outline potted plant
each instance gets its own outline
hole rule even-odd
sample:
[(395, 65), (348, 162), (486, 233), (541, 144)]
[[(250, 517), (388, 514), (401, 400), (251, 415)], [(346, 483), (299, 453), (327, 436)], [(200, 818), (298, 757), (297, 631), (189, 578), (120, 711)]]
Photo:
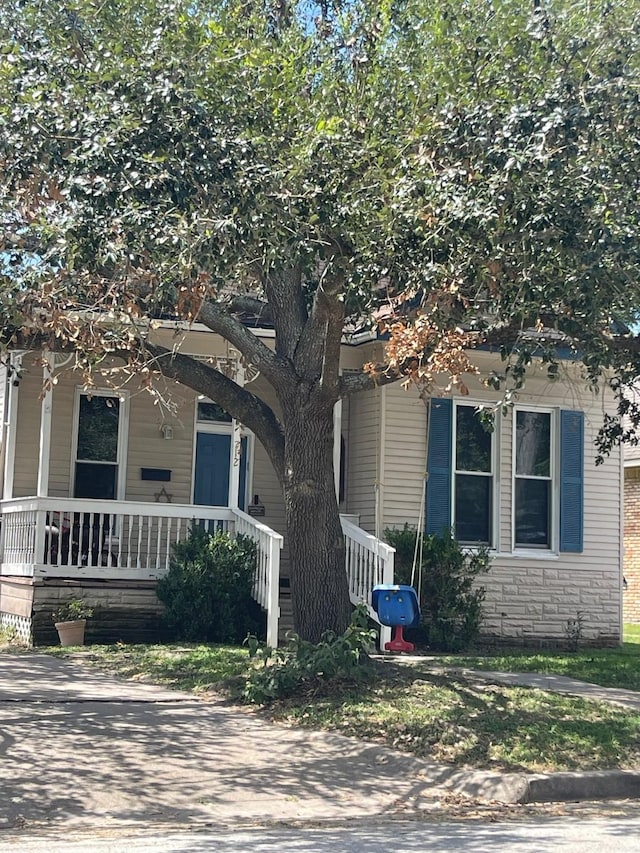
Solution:
[(53, 613), (54, 623), (59, 635), (61, 646), (68, 646), (83, 645), (86, 622), (93, 614), (93, 609), (80, 598), (72, 598), (62, 604)]

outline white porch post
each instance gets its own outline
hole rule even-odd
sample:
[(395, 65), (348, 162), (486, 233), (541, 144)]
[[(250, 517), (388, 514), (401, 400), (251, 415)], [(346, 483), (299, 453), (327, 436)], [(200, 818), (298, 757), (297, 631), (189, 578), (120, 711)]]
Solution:
[[(240, 477), (242, 448), (241, 439), (241, 423), (233, 417), (232, 424), (231, 449), (231, 456), (229, 474), (229, 506), (233, 508), (239, 508)], [(236, 376), (235, 380), (240, 387), (244, 387), (245, 381), (245, 373), (244, 368), (238, 361), (236, 369)]]
[(8, 388), (8, 399), (5, 412), (6, 426), (6, 444), (4, 458), (3, 499), (7, 500), (13, 498), (13, 491), (15, 459), (17, 428), (19, 383), (16, 377), (15, 370), (20, 370), (22, 364), (23, 352), (11, 353)]
[(41, 415), (38, 468), (37, 491), (37, 497), (48, 497), (50, 458), (52, 407), (53, 380), (55, 361), (54, 354), (46, 351), (43, 355), (43, 383), (46, 390), (44, 391), (41, 406)]
[(336, 499), (339, 503), (340, 499), (340, 471), (341, 449), (342, 421), (342, 399), (339, 399), (334, 406), (333, 420), (334, 432), (333, 453), (334, 483)]
[(269, 540), (269, 559), (268, 564), (270, 568), (269, 580), (267, 612), (267, 635), (266, 640), (268, 646), (275, 649), (278, 645), (278, 628), (280, 613), (279, 601), (280, 551), (282, 547), (282, 537), (277, 538), (272, 535)]

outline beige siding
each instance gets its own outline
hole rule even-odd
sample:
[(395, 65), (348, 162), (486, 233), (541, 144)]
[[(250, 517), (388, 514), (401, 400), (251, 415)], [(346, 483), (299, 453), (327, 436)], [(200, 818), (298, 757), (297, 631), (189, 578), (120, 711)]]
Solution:
[(381, 406), (382, 388), (372, 391), (360, 392), (350, 397), (349, 420), (347, 438), (347, 492), (346, 511), (359, 517), (359, 524), (373, 534), (376, 528), (376, 487), (379, 481)]
[(384, 491), (384, 517), (383, 528), (401, 527), (407, 522), (411, 526), (416, 526), (424, 510), (424, 496), (423, 491), (426, 462), (427, 407), (415, 388), (404, 389), (400, 384), (385, 387), (384, 402), (384, 424), (385, 444), (382, 483)]
[(17, 435), (15, 457), (13, 495), (17, 497), (35, 495), (37, 484), (41, 403), (39, 398), (43, 388), (43, 378), (42, 369), (36, 357), (26, 355), (23, 360), (23, 371), (19, 386), (17, 420)]
[[(585, 414), (584, 550), (580, 554), (512, 551), (512, 451), (513, 411), (499, 417), (496, 435), (499, 448), (499, 477), (497, 502), (498, 536), (491, 572), (483, 581), (487, 589), (485, 631), (495, 634), (522, 638), (543, 637), (566, 638), (567, 620), (575, 619), (579, 610), (584, 618), (584, 636), (595, 641), (619, 638), (621, 629), (621, 485), (620, 452), (616, 449), (603, 465), (596, 466), (594, 440), (610, 399), (591, 395), (580, 379), (578, 366), (564, 365), (564, 382), (549, 382), (542, 370), (534, 374), (518, 397), (518, 405), (558, 409), (566, 408), (583, 410)], [(384, 466), (385, 525), (409, 523), (415, 526), (419, 514), (425, 446), (426, 418), (418, 408), (417, 393), (395, 387), (387, 388), (385, 443), (382, 455)], [(496, 402), (499, 395), (486, 389), (477, 378), (468, 380), (469, 392), (463, 402)], [(485, 371), (491, 364), (491, 354), (481, 354), (478, 359)], [(557, 517), (557, 490), (554, 496)]]
[[(188, 355), (205, 356), (210, 358), (235, 359), (237, 352), (226, 340), (202, 326), (197, 324), (191, 328), (181, 328), (181, 324), (176, 324), (174, 328), (164, 327), (156, 330), (152, 333), (154, 341), (168, 348)], [(260, 329), (257, 335), (267, 347), (273, 349), (274, 339), (271, 335), (260, 334)]]
[(4, 422), (6, 407), (6, 397), (7, 369), (4, 364), (0, 364), (0, 423)]
[[(261, 520), (270, 527), (284, 535), (286, 530), (286, 521), (284, 501), (282, 490), (266, 450), (260, 442), (256, 439), (254, 453), (253, 480), (253, 488), (250, 494), (250, 501), (254, 495), (258, 495), (261, 503), (265, 505), (265, 515)], [(260, 397), (279, 414), (279, 409), (273, 388), (261, 377), (259, 377), (247, 387), (250, 391)]]
[[(191, 499), (191, 468), (195, 393), (176, 385), (170, 397), (178, 410), (174, 416), (154, 405), (153, 397), (140, 390), (135, 382), (131, 382), (122, 389), (129, 394), (129, 426), (127, 440), (127, 468), (125, 500), (154, 501), (159, 488), (158, 482), (141, 481), (140, 472), (141, 467), (162, 467), (172, 470), (172, 480), (165, 486), (174, 503), (189, 503)], [(20, 383), (14, 490), (16, 496), (34, 495), (36, 491), (40, 420), (40, 403), (38, 399), (42, 386), (42, 374), (39, 365), (25, 359), (26, 368)], [(83, 388), (79, 376), (71, 372), (61, 372), (53, 393), (49, 488), (49, 495), (63, 497), (72, 495), (72, 442), (77, 389)], [(164, 421), (173, 427), (173, 441), (166, 441), (159, 430)]]
[(4, 365), (0, 365), (0, 437), (1, 444), (0, 449), (0, 496), (3, 492), (4, 484), (4, 475), (6, 444), (6, 435), (7, 437), (6, 424), (8, 399), (7, 390), (7, 377), (8, 373), (7, 369)]
[(341, 433), (343, 441), (344, 455), (341, 463), (344, 474), (343, 478), (344, 482), (344, 486), (342, 498), (340, 505), (340, 512), (347, 512), (349, 493), (349, 487), (348, 472), (349, 448), (348, 444), (350, 417), (350, 398), (345, 398), (342, 402), (342, 424)]
[(624, 477), (624, 575), (626, 582), (624, 593), (624, 622), (640, 624), (640, 468), (635, 467), (625, 467)]
[[(253, 475), (249, 493), (249, 502), (253, 500), (254, 496), (258, 494), (260, 502), (265, 505), (265, 516), (258, 519), (276, 531), (282, 534), (284, 538), (284, 546), (281, 552), (281, 577), (288, 577), (289, 571), (289, 556), (286, 532), (286, 518), (283, 492), (268, 454), (261, 442), (255, 438), (254, 443)], [(273, 389), (261, 376), (247, 386), (250, 391), (261, 398), (279, 414), (279, 407)]]
[[(77, 381), (76, 377), (67, 373), (61, 376), (53, 391), (52, 400), (52, 421), (50, 455), (49, 488), (49, 495), (56, 497), (69, 497), (72, 493), (72, 486), (70, 482), (72, 466), (71, 456), (74, 421), (75, 390)], [(18, 404), (22, 405), (22, 398)]]
[[(173, 503), (190, 504), (192, 496), (192, 461), (194, 436), (195, 392), (177, 385), (172, 391), (172, 402), (177, 411), (171, 414), (153, 405), (153, 398), (146, 392), (131, 395), (129, 399), (129, 426), (127, 456), (126, 500), (153, 502), (164, 486)], [(171, 470), (171, 481), (166, 483), (141, 479), (141, 468), (161, 468)], [(161, 431), (163, 423), (171, 427), (173, 438), (169, 440), (165, 439)]]
[[(163, 485), (174, 503), (190, 503), (192, 498), (193, 461), (196, 393), (172, 382), (163, 387), (163, 394), (172, 404), (174, 412), (154, 404), (154, 398), (138, 386), (137, 379), (123, 385), (123, 391), (128, 394), (129, 419), (127, 441), (127, 470), (125, 500), (152, 501)], [(34, 357), (25, 357), (19, 393), (14, 494), (19, 497), (36, 493), (40, 420), (40, 394), (42, 387), (42, 370)], [(72, 443), (76, 390), (82, 387), (80, 374), (67, 371), (60, 373), (53, 394), (50, 478), (50, 495), (64, 497), (71, 495)], [(255, 482), (249, 484), (249, 496), (259, 495), (266, 508), (265, 522), (281, 533), (285, 528), (284, 501), (274, 470), (262, 445), (254, 441), (255, 454), (252, 469)], [(171, 469), (171, 481), (165, 484), (141, 479), (140, 470), (143, 466)], [(259, 379), (248, 387), (274, 404), (273, 395), (265, 382)], [(174, 433), (171, 440), (165, 440), (160, 429), (164, 423), (171, 426)]]

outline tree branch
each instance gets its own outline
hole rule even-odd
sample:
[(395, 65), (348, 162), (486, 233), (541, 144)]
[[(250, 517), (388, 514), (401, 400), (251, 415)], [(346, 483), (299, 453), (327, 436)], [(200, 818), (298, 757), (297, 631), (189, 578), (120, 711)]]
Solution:
[(315, 294), (313, 306), (304, 328), (300, 342), (295, 354), (294, 364), (298, 373), (314, 380), (319, 379), (322, 389), (329, 394), (338, 394), (338, 387), (340, 352), (344, 323), (344, 304), (339, 298), (344, 282), (344, 273), (339, 269), (332, 277), (322, 277)]
[(269, 303), (254, 296), (247, 294), (238, 294), (231, 297), (227, 305), (229, 313), (233, 314), (244, 313), (254, 315), (258, 321), (257, 326), (261, 322), (273, 324), (273, 313)]
[(246, 360), (257, 367), (269, 381), (282, 382), (284, 378), (284, 366), (277, 357), (251, 330), (246, 327), (225, 308), (216, 303), (206, 301), (202, 304), (197, 319), (213, 331), (221, 335), (241, 352), (245, 356)]
[(304, 296), (302, 289), (302, 272), (298, 266), (290, 270), (278, 273), (277, 278), (267, 275), (264, 281), (265, 290), (272, 309), (276, 334), (276, 354), (292, 363), (295, 352), (301, 338), (307, 318), (307, 313)]
[[(541, 326), (538, 316), (530, 318), (492, 326), (469, 334), (474, 338), (465, 349), (472, 351), (482, 346), (514, 346), (518, 344), (527, 345), (533, 354), (539, 349), (552, 354), (556, 347), (573, 347), (579, 355), (583, 348), (593, 350), (594, 341), (599, 340), (601, 353), (620, 356), (626, 354), (631, 358), (640, 352), (640, 336), (614, 336), (583, 329), (571, 318), (554, 318), (554, 328)], [(428, 356), (428, 351), (416, 352), (414, 356), (409, 356), (399, 367), (391, 368), (383, 363), (372, 365), (371, 369), (342, 377), (339, 384), (339, 392), (341, 397), (393, 383), (407, 376), (418, 361)], [(602, 364), (606, 367), (607, 359), (603, 357)]]
[(338, 391), (339, 397), (343, 398), (360, 391), (370, 390), (397, 382), (405, 376), (401, 371), (389, 369), (383, 365), (379, 365), (371, 372), (362, 371), (358, 373), (344, 375), (339, 378), (338, 385)]
[(158, 345), (146, 344), (145, 351), (153, 357), (152, 365), (166, 377), (177, 381), (205, 395), (220, 405), (234, 417), (254, 432), (265, 448), (281, 482), (284, 476), (284, 435), (280, 424), (272, 409), (258, 397), (245, 389), (219, 371), (188, 356), (174, 352)]
[(313, 364), (313, 348), (318, 347), (317, 357), (319, 361), (320, 383), (324, 392), (337, 394), (338, 386), (341, 345), (344, 323), (344, 303), (339, 300), (338, 296), (341, 290), (342, 276), (329, 288), (325, 287), (318, 289), (312, 314), (308, 322), (300, 355), (303, 360), (307, 359)]

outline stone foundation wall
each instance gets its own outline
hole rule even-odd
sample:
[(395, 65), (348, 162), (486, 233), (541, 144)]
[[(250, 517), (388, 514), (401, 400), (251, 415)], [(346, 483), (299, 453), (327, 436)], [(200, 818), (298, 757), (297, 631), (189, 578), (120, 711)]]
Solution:
[(32, 639), (31, 629), (32, 625), (33, 587), (32, 578), (0, 578), (0, 628), (8, 634), (25, 643), (31, 644)]
[(512, 637), (489, 634), (480, 634), (476, 646), (482, 649), (511, 649), (561, 651), (591, 648), (612, 648), (619, 647), (620, 641), (617, 636), (608, 636), (601, 635), (596, 638), (582, 638), (573, 643), (569, 639), (550, 636), (546, 637), (542, 636), (538, 637), (528, 636)]
[(624, 501), (624, 576), (627, 583), (623, 593), (623, 617), (625, 622), (634, 623), (640, 623), (640, 468), (625, 468)]
[(119, 642), (130, 643), (146, 643), (164, 639), (161, 620), (162, 606), (155, 596), (155, 581), (69, 581), (57, 579), (50, 579), (38, 583), (34, 591), (33, 623), (32, 632), (34, 645), (56, 644), (58, 640), (53, 621), (52, 614), (64, 601), (74, 597), (83, 598), (94, 610), (94, 614), (87, 622), (85, 640), (87, 644), (95, 643), (106, 644)]
[(35, 580), (28, 578), (1, 578), (0, 583), (0, 627), (35, 645), (56, 645), (58, 641), (52, 614), (65, 601), (73, 597), (81, 598), (94, 608), (94, 614), (87, 624), (86, 643), (115, 643), (119, 641), (128, 643), (161, 641), (166, 638), (161, 618), (163, 608), (155, 594), (155, 582), (125, 581), (112, 580), (103, 581), (55, 579)]
[(521, 643), (529, 648), (543, 642), (549, 648), (552, 641), (563, 647), (570, 641), (579, 619), (579, 640), (592, 647), (620, 644), (622, 634), (620, 618), (620, 567), (611, 561), (602, 563), (599, 569), (589, 564), (583, 565), (579, 555), (562, 555), (564, 559), (548, 560), (522, 557), (514, 558), (498, 556), (493, 560), (488, 574), (479, 576), (478, 583), (486, 588), (482, 634), (499, 638), (508, 644)]

